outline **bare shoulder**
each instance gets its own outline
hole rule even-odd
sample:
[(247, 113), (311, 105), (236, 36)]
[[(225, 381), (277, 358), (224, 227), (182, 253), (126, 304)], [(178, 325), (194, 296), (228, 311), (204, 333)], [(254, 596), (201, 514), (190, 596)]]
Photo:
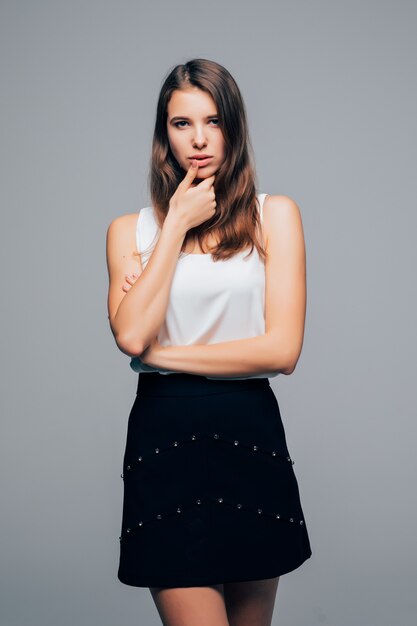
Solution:
[(135, 257), (137, 251), (136, 236), (136, 232), (138, 220), (138, 213), (128, 213), (125, 215), (120, 215), (111, 221), (107, 229), (106, 247), (107, 257), (107, 262), (111, 265), (122, 263), (124, 264), (128, 258), (131, 262)]
[(291, 217), (292, 216), (301, 216), (299, 207), (295, 200), (288, 196), (284, 195), (267, 195), (264, 201), (263, 212), (265, 219), (269, 219), (270, 214), (279, 218)]
[(299, 207), (295, 200), (288, 196), (284, 195), (267, 195), (264, 201), (263, 210), (263, 220), (268, 250), (270, 243), (274, 247), (281, 244), (290, 238), (303, 239), (303, 230), (301, 212)]
[(131, 250), (136, 250), (136, 233), (139, 213), (132, 213), (118, 216), (112, 220), (107, 229), (107, 248), (108, 252), (133, 249)]
[(115, 237), (119, 238), (121, 236), (131, 237), (132, 233), (132, 227), (133, 225), (135, 230), (139, 214), (140, 213), (130, 213), (128, 214), (120, 215), (113, 219), (110, 223), (107, 230), (107, 236)]

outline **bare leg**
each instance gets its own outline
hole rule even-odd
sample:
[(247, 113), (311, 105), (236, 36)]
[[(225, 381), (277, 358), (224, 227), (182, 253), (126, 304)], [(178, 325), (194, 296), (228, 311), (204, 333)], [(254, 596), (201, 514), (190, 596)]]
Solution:
[(154, 587), (149, 588), (164, 626), (229, 626), (224, 600), (223, 589), (223, 584), (203, 587), (172, 588)]
[(274, 608), (279, 579), (279, 577), (267, 579), (246, 582), (224, 583), (224, 596), (227, 614), (230, 626), (271, 626), (272, 617)]

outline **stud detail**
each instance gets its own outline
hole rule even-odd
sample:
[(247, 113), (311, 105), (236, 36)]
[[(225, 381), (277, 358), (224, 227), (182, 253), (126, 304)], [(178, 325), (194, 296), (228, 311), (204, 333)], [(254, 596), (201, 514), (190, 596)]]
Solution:
[[(242, 503), (237, 503), (221, 497), (215, 498), (211, 496), (206, 499), (240, 510), (244, 510), (250, 514), (256, 513), (260, 515), (274, 518), (283, 522), (288, 522), (293, 525), (295, 520), (294, 516), (288, 517), (272, 511), (266, 511), (265, 509), (251, 506), (246, 504), (243, 507)], [(199, 498), (192, 501), (188, 504), (176, 507), (171, 511), (166, 511), (142, 520), (135, 525), (126, 528), (126, 531), (121, 533), (119, 540), (121, 541), (141, 527), (146, 526), (154, 520), (159, 520), (170, 517), (170, 515), (177, 513), (181, 513), (202, 504), (202, 500)], [(298, 519), (299, 525), (304, 525), (304, 519)]]
[[(250, 443), (243, 443), (237, 439), (221, 437), (218, 433), (197, 433), (179, 441), (175, 441), (169, 446), (161, 446), (157, 447), (152, 450), (144, 451), (136, 460), (132, 461), (125, 465), (125, 471), (119, 475), (126, 481), (126, 471), (131, 476), (133, 469), (153, 455), (166, 453), (173, 448), (198, 440), (202, 440), (208, 438), (216, 441), (216, 445), (221, 444), (230, 445), (235, 448), (245, 449), (261, 454), (263, 453), (277, 460), (284, 460), (292, 465), (296, 462), (291, 458), (285, 449), (283, 454), (275, 450), (269, 450)], [(188, 504), (175, 507), (171, 511), (167, 510), (149, 517), (133, 523), (119, 536), (119, 540), (121, 541), (141, 527), (146, 526), (154, 520), (160, 520), (174, 514), (182, 513), (186, 510), (202, 504), (202, 500), (198, 498), (193, 500)], [(211, 496), (207, 496), (204, 500), (210, 500), (239, 510), (243, 510), (249, 514), (257, 513), (259, 515), (272, 517), (283, 522), (294, 523), (295, 519), (294, 516), (290, 517), (284, 516), (273, 511), (268, 511), (263, 508), (255, 507), (251, 505), (233, 502), (227, 498)], [(298, 519), (299, 525), (304, 525), (304, 519)]]
[[(287, 454), (282, 454), (273, 449), (273, 451), (261, 448), (257, 445), (246, 444), (234, 439), (234, 440), (223, 438), (217, 433), (213, 435), (207, 435), (207, 433), (200, 433), (199, 435), (195, 434), (181, 441), (174, 441), (171, 446), (159, 447), (154, 448), (153, 454), (152, 452), (145, 453), (139, 456), (136, 461), (130, 462), (126, 466), (126, 471), (129, 471), (137, 467), (140, 462), (149, 458), (154, 454), (161, 454), (169, 451), (172, 447), (177, 447), (196, 440), (208, 437), (213, 439), (220, 443), (250, 450), (260, 453), (264, 453), (275, 458), (284, 459), (292, 465), (296, 462)], [(127, 478), (124, 471), (120, 476), (124, 479)]]

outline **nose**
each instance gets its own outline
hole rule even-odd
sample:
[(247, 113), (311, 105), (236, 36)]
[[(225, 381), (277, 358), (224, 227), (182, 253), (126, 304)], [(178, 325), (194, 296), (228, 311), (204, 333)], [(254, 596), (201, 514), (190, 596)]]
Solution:
[(203, 129), (200, 128), (195, 131), (195, 134), (193, 140), (193, 146), (200, 149), (201, 148), (207, 144), (207, 140), (204, 134)]

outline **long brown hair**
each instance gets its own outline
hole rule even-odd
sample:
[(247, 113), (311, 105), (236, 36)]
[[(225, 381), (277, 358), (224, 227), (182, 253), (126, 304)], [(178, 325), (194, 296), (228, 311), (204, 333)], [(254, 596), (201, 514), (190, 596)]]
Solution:
[(213, 261), (230, 258), (240, 251), (249, 247), (252, 254), (255, 245), (262, 260), (267, 258), (260, 223), (253, 152), (249, 137), (246, 112), (244, 102), (238, 86), (228, 70), (216, 62), (205, 59), (193, 59), (184, 64), (176, 65), (164, 80), (158, 99), (148, 182), (152, 204), (160, 228), (169, 210), (169, 201), (185, 174), (173, 155), (169, 145), (167, 130), (167, 108), (173, 91), (195, 86), (209, 94), (216, 104), (220, 127), (225, 141), (225, 161), (216, 173), (214, 184), (216, 199), (216, 213), (212, 218), (189, 230), (185, 236), (181, 251), (182, 253), (188, 241), (197, 239), (201, 248), (205, 236), (210, 231), (216, 234), (216, 239), (220, 242), (212, 251)]

